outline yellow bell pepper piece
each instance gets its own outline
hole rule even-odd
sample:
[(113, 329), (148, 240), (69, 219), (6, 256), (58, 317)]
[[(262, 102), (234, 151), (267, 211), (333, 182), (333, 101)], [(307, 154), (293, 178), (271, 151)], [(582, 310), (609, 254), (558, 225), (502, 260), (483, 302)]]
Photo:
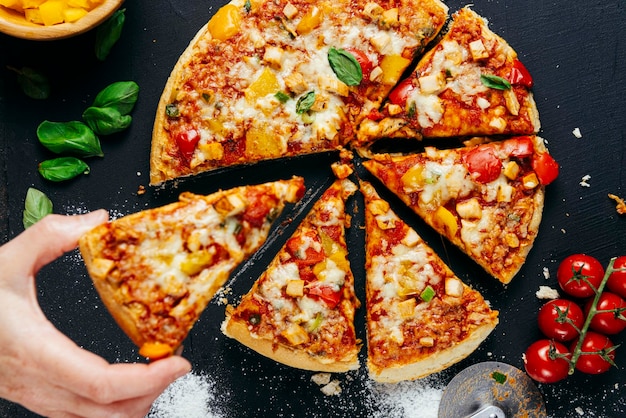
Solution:
[(37, 8), (47, 0), (22, 0), (22, 6), (24, 9), (28, 9)]
[(66, 8), (63, 13), (64, 21), (67, 23), (72, 23), (77, 21), (88, 13), (87, 10), (80, 8)]
[(281, 87), (275, 74), (269, 67), (265, 67), (261, 74), (245, 91), (245, 97), (249, 102), (253, 102), (257, 99), (266, 96), (270, 94), (274, 94), (279, 91)]
[(223, 41), (227, 40), (236, 34), (239, 30), (242, 18), (239, 8), (236, 5), (228, 4), (218, 10), (208, 23), (208, 29), (214, 39), (217, 39)]
[(246, 133), (246, 155), (252, 157), (280, 157), (284, 152), (282, 143), (279, 137), (268, 131), (266, 127), (252, 126)]
[(148, 342), (143, 344), (140, 348), (139, 353), (142, 356), (147, 358), (151, 360), (156, 360), (168, 357), (172, 355), (174, 350), (168, 344), (157, 342)]
[(390, 85), (395, 85), (398, 81), (404, 71), (410, 63), (411, 61), (399, 55), (385, 55), (381, 61), (380, 66), (383, 72), (381, 81), (385, 84)]
[(39, 11), (40, 11), (42, 20), (45, 26), (48, 26), (56, 24), (63, 23), (64, 21), (63, 13), (66, 6), (62, 0), (48, 0), (39, 6)]
[(312, 6), (302, 18), (296, 27), (296, 32), (300, 35), (308, 34), (314, 29), (319, 26), (322, 21), (323, 17), (323, 13), (321, 9), (316, 6)]
[(451, 236), (456, 236), (458, 229), (458, 225), (456, 217), (452, 214), (449, 210), (442, 206), (440, 206), (435, 212), (433, 216), (433, 220), (435, 224), (438, 228), (442, 229), (447, 232)]

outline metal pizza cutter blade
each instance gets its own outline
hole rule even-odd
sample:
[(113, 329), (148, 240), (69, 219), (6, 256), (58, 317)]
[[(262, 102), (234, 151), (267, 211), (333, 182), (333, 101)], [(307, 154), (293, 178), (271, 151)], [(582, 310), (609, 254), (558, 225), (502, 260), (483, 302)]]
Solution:
[(501, 362), (483, 362), (471, 366), (463, 370), (450, 381), (443, 393), (438, 412), (438, 418), (510, 418), (517, 417), (538, 418), (547, 416), (543, 397), (532, 380), (527, 374), (512, 366)]

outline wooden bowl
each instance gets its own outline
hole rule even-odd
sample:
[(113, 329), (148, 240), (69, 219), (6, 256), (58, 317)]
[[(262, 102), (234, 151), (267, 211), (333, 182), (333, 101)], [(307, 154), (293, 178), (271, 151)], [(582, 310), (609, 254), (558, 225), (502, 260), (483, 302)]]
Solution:
[(85, 32), (97, 26), (112, 15), (122, 4), (125, 0), (105, 0), (103, 3), (75, 22), (71, 23), (65, 23), (49, 26), (40, 25), (27, 21), (24, 15), (16, 11), (0, 6), (0, 32), (16, 37), (31, 40), (54, 40), (68, 38)]

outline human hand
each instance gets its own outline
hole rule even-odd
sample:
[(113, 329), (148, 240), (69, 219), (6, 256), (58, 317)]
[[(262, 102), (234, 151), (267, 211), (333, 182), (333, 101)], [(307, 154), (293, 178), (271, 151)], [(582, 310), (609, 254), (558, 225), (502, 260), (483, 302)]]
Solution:
[(190, 363), (182, 357), (174, 356), (148, 364), (110, 364), (102, 358), (81, 348), (59, 331), (47, 320), (37, 301), (35, 276), (42, 267), (76, 247), (78, 239), (82, 234), (108, 219), (107, 211), (101, 210), (84, 215), (70, 216), (49, 215), (0, 248), (0, 397), (16, 402), (41, 415), (53, 417), (144, 417), (152, 403), (170, 383), (190, 370)]

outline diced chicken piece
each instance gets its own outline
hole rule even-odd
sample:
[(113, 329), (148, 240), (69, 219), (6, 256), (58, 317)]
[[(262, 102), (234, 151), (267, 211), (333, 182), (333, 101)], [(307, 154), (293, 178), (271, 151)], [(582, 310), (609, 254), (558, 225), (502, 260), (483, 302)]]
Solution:
[(514, 161), (510, 161), (505, 165), (503, 173), (506, 177), (511, 180), (512, 180), (516, 179), (519, 173), (520, 169), (519, 165)]
[(504, 96), (506, 106), (510, 113), (515, 116), (519, 115), (520, 108), (520, 104), (517, 97), (515, 93), (512, 89), (504, 90), (503, 94)]
[(370, 42), (377, 52), (384, 55), (388, 53), (391, 46), (391, 36), (384, 32), (379, 32), (370, 38)]
[(265, 50), (264, 57), (263, 55), (263, 60), (269, 64), (272, 68), (276, 69), (280, 69), (282, 66), (282, 59), (284, 55), (284, 52), (282, 48), (274, 46), (268, 46)]
[(283, 9), (283, 13), (288, 19), (292, 19), (297, 15), (298, 11), (298, 10), (292, 3), (288, 3)]
[(287, 295), (294, 297), (300, 297), (304, 295), (304, 281), (302, 280), (290, 280), (287, 284), (286, 289), (285, 291)]
[(489, 57), (489, 54), (482, 41), (482, 40), (478, 39), (469, 43), (469, 46), (472, 57), (475, 60), (479, 60), (484, 59)]
[(331, 78), (324, 76), (320, 76), (318, 79), (318, 85), (322, 91), (328, 91), (337, 94), (346, 98), (349, 94), (349, 87), (344, 83), (340, 80)]
[(456, 297), (460, 297), (463, 295), (464, 289), (463, 283), (457, 278), (447, 278), (445, 282), (445, 292), (447, 296)]
[(308, 86), (302, 74), (298, 72), (294, 72), (286, 76), (284, 80), (286, 88), (291, 92), (297, 95), (304, 93), (308, 90)]
[(433, 74), (426, 76), (420, 77), (419, 80), (420, 91), (425, 94), (431, 94), (439, 92), (443, 88), (445, 84), (444, 85), (445, 80), (442, 73), (437, 74)]
[(456, 208), (457, 213), (464, 219), (476, 219), (482, 217), (482, 209), (479, 202), (476, 198), (473, 198), (457, 203)]

